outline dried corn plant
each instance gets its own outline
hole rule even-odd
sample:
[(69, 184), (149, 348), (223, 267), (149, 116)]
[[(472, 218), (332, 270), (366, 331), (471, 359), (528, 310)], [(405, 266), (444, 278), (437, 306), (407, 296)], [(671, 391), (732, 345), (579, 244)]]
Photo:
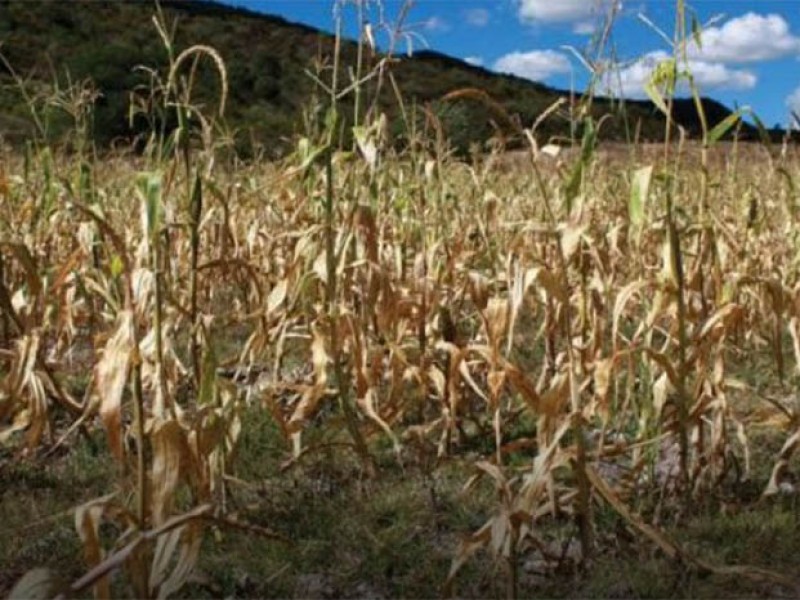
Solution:
[[(136, 597), (166, 597), (176, 592), (192, 573), (209, 524), (245, 527), (262, 536), (273, 532), (241, 523), (228, 514), (225, 475), (234, 469), (244, 406), (255, 405), (271, 414), (285, 440), (287, 471), (317, 449), (309, 430), (324, 430), (359, 458), (365, 475), (376, 476), (375, 439), (388, 438), (399, 465), (424, 455), (427, 469), (461, 456), (476, 438), (492, 439), (465, 491), (489, 477), (497, 492), (497, 510), (460, 547), (444, 587), (453, 589), (460, 566), (484, 547), (508, 567), (508, 596), (518, 595), (518, 556), (542, 549), (545, 523), (573, 517), (583, 560), (598, 546), (595, 507), (603, 501), (667, 554), (701, 570), (728, 571), (691, 556), (657, 528), (665, 513), (678, 514), (728, 481), (749, 476), (748, 423), (732, 404), (748, 385), (733, 375), (748, 356), (768, 356), (781, 379), (800, 371), (800, 300), (794, 231), (796, 164), (773, 152), (767, 169), (742, 169), (750, 191), (744, 204), (727, 171), (712, 168), (706, 153), (735, 123), (735, 119), (703, 134), (699, 169), (689, 167), (686, 146), (669, 142), (679, 128), (669, 121), (662, 159), (640, 152), (621, 168), (596, 156), (604, 122), (591, 120), (591, 97), (584, 98), (578, 153), (539, 144), (537, 126), (502, 133), (529, 143), (523, 167), (507, 170), (499, 150), (470, 166), (452, 153), (435, 112), (407, 108), (409, 131), (403, 150), (392, 144), (377, 99), (382, 86), (394, 86), (388, 58), (376, 52), (369, 28), (361, 32), (359, 62), (348, 81), (334, 46), (332, 62), (309, 72), (322, 91), (293, 154), (278, 162), (244, 164), (230, 158), (222, 117), (228, 91), (224, 60), (211, 47), (197, 46), (177, 51), (161, 14), (153, 19), (171, 62), (167, 73), (150, 72), (151, 86), (132, 95), (133, 117), (153, 120), (143, 154), (99, 160), (35, 148), (23, 176), (19, 163), (0, 173), (0, 305), (3, 314), (0, 395), (0, 442), (41, 461), (79, 431), (101, 425), (119, 473), (114, 490), (75, 509), (87, 572), (64, 592), (112, 596), (111, 573), (124, 568)], [(193, 80), (198, 68), (214, 68), (221, 86), (217, 107), (193, 106)], [(668, 114), (677, 60), (653, 74), (653, 99)], [(766, 494), (777, 493), (800, 435), (794, 430), (780, 453)], [(78, 369), (91, 373), (84, 398), (74, 398), (62, 382)], [(535, 423), (531, 437), (511, 440), (508, 432), (523, 418)], [(338, 139), (346, 109), (353, 108), (350, 145)], [(467, 89), (450, 95), (449, 102), (492, 101)], [(19, 585), (44, 585), (47, 574), (36, 570)], [(110, 541), (99, 534), (102, 523), (113, 523), (120, 536)], [(736, 574), (785, 581), (764, 571), (739, 569)], [(229, 330), (239, 332), (233, 352), (220, 342)], [(642, 499), (656, 496), (658, 506), (645, 517)], [(172, 132), (157, 127), (169, 114), (179, 123)], [(783, 406), (789, 427), (797, 428), (797, 416)], [(542, 117), (562, 118), (562, 102)]]

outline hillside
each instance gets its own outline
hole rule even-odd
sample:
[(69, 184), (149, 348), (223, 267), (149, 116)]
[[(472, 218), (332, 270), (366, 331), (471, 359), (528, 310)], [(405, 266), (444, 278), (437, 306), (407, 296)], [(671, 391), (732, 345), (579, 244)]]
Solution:
[[(0, 50), (14, 70), (28, 81), (34, 92), (48, 93), (56, 83), (63, 88), (69, 82), (91, 78), (101, 95), (97, 100), (92, 129), (93, 138), (101, 145), (136, 134), (137, 124), (129, 125), (129, 92), (149, 80), (136, 66), (163, 67), (167, 63), (163, 45), (151, 21), (154, 5), (149, 2), (52, 1), (3, 0), (0, 5)], [(226, 117), (242, 150), (260, 146), (274, 152), (286, 147), (292, 134), (300, 130), (302, 109), (307, 106), (314, 84), (305, 72), (318, 57), (331, 54), (331, 37), (323, 32), (273, 16), (264, 15), (211, 2), (188, 0), (162, 3), (168, 21), (176, 24), (175, 38), (178, 51), (198, 42), (215, 47), (228, 65), (230, 95)], [(445, 106), (437, 101), (450, 91), (467, 87), (483, 89), (524, 125), (530, 125), (542, 111), (567, 93), (509, 75), (500, 75), (432, 51), (422, 51), (410, 58), (403, 56), (392, 67), (400, 90), (411, 106), (433, 103), (453, 141), (464, 150), (473, 142), (485, 141), (493, 132), (488, 111), (478, 103), (466, 101)], [(625, 104), (626, 122), (617, 104), (598, 98), (593, 106), (596, 117), (609, 112), (615, 116), (603, 126), (602, 135), (609, 139), (624, 139), (639, 126), (643, 139), (656, 140), (663, 134), (663, 120), (648, 102), (629, 102)], [(4, 66), (0, 66), (0, 131), (6, 138), (21, 139), (32, 129), (28, 110)], [(218, 82), (212, 67), (201, 66), (196, 97), (211, 104)], [(389, 85), (383, 88), (381, 107), (389, 113), (393, 135), (403, 135), (396, 101)], [(700, 130), (693, 104), (684, 100), (676, 105), (676, 119), (693, 134)], [(540, 129), (543, 138), (569, 135), (571, 129), (565, 116), (553, 115)], [(70, 127), (70, 118), (62, 110), (48, 109), (48, 128), (54, 138)], [(730, 114), (727, 108), (711, 100), (704, 101), (712, 125)], [(356, 44), (347, 42), (342, 49), (344, 64), (355, 64)]]

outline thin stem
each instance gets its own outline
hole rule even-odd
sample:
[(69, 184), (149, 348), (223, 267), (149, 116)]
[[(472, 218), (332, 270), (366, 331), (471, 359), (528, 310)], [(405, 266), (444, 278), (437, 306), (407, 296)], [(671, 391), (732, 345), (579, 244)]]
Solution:
[(137, 483), (136, 504), (136, 512), (139, 529), (144, 531), (147, 527), (147, 515), (146, 508), (148, 491), (147, 486), (145, 451), (144, 412), (142, 392), (141, 359), (138, 349), (138, 341), (134, 335), (135, 348), (133, 361), (132, 382), (132, 388), (134, 412), (136, 446), (137, 454), (137, 468), (136, 479)]
[(198, 279), (199, 241), (199, 228), (202, 211), (202, 182), (197, 174), (190, 204), (190, 278), (189, 282), (190, 290), (190, 317), (192, 325), (191, 346), (191, 358), (195, 388), (199, 390), (202, 375), (201, 370), (200, 350), (198, 339), (199, 327), (198, 302)]
[(154, 412), (156, 416), (163, 417), (166, 410), (166, 403), (168, 402), (167, 391), (164, 369), (163, 342), (162, 338), (163, 328), (163, 288), (161, 262), (161, 236), (155, 235), (151, 245), (151, 262), (154, 275), (155, 296), (153, 313), (154, 325), (156, 360), (156, 372), (158, 391), (155, 397)]

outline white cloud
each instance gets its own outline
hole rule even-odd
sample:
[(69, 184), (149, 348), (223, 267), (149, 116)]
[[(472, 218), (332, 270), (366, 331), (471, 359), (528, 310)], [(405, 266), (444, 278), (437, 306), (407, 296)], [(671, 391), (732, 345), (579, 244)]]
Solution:
[(450, 30), (450, 26), (448, 22), (438, 16), (433, 16), (424, 21), (423, 26), (426, 31), (434, 33), (439, 32), (445, 32)]
[(742, 69), (733, 69), (721, 63), (702, 60), (690, 60), (688, 67), (701, 92), (706, 89), (720, 89), (743, 90), (754, 88), (758, 81), (757, 75), (751, 71)]
[(556, 23), (564, 23), (585, 22), (596, 16), (609, 6), (611, 0), (517, 0), (519, 5), (519, 16), (522, 21), (531, 22)]
[(703, 31), (701, 35), (702, 44), (699, 48), (693, 43), (688, 47), (690, 57), (709, 61), (729, 63), (740, 63), (764, 61), (800, 53), (800, 37), (794, 36), (790, 31), (788, 22), (781, 16), (776, 14), (762, 15), (750, 12), (744, 15), (730, 20), (718, 27), (711, 27)]
[(578, 21), (573, 27), (573, 33), (580, 35), (590, 35), (594, 34), (597, 30), (597, 23), (590, 21)]
[(477, 56), (470, 56), (464, 58), (464, 61), (469, 64), (473, 66), (483, 66), (484, 62), (484, 58)]
[(555, 74), (571, 72), (571, 63), (563, 53), (551, 50), (535, 50), (527, 52), (513, 52), (503, 56), (494, 63), (493, 67), (495, 71), (511, 74), (536, 81), (544, 80)]
[[(656, 51), (648, 54), (631, 64), (617, 69), (610, 69), (604, 77), (604, 88), (618, 95), (630, 98), (640, 98), (645, 96), (644, 87), (649, 80), (654, 68), (660, 63), (670, 58), (666, 52)], [(754, 88), (757, 82), (757, 76), (749, 70), (733, 69), (719, 62), (712, 62), (704, 60), (690, 59), (688, 66), (701, 93), (711, 89), (745, 90)], [(689, 90), (686, 84), (681, 84), (678, 89), (678, 93), (685, 93)]]
[(476, 27), (485, 27), (489, 22), (490, 18), (490, 14), (488, 10), (480, 8), (473, 8), (465, 11), (464, 15), (467, 22), (469, 24)]

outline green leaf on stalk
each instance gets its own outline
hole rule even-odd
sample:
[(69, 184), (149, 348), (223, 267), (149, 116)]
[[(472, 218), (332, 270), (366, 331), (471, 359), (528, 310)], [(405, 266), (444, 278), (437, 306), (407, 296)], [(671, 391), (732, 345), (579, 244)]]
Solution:
[(139, 174), (137, 181), (138, 189), (142, 199), (145, 204), (144, 216), (145, 220), (145, 229), (150, 240), (153, 240), (158, 233), (160, 227), (162, 216), (162, 208), (161, 204), (162, 194), (162, 176), (160, 172), (148, 172)]
[(303, 137), (298, 141), (297, 146), (296, 155), (300, 162), (299, 169), (300, 171), (304, 171), (314, 164), (324, 153), (329, 146), (325, 145), (313, 146), (308, 138)]
[(629, 208), (629, 215), (630, 221), (633, 226), (638, 228), (642, 225), (644, 218), (644, 207), (649, 195), (649, 189), (653, 171), (653, 166), (649, 165), (634, 172), (631, 185), (631, 192)]
[(585, 128), (583, 134), (580, 158), (571, 171), (570, 176), (564, 188), (566, 207), (568, 213), (572, 211), (573, 202), (579, 194), (584, 172), (588, 166), (594, 154), (597, 143), (597, 130), (592, 119), (588, 119), (585, 124)]
[(711, 146), (721, 139), (741, 118), (741, 109), (739, 109), (729, 115), (715, 126), (708, 134), (706, 145)]
[(676, 81), (676, 63), (674, 59), (668, 59), (658, 64), (653, 71), (650, 78), (644, 86), (644, 90), (650, 99), (663, 114), (669, 116), (669, 110), (666, 103), (664, 94), (662, 93), (661, 88), (665, 88), (668, 96), (671, 96), (674, 92)]
[(112, 277), (117, 278), (123, 273), (124, 269), (124, 265), (119, 255), (114, 254), (111, 259), (110, 266), (110, 270)]

